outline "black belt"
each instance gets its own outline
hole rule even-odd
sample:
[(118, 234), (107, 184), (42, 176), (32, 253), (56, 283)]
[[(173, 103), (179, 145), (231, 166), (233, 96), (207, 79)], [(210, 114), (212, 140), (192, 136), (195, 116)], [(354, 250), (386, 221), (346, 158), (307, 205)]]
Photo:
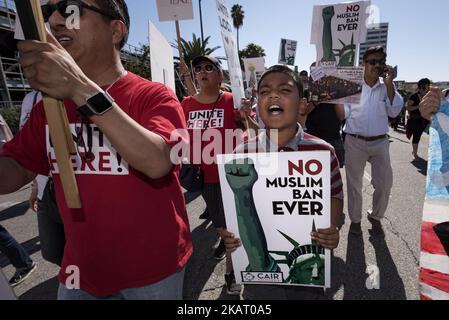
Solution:
[(388, 138), (388, 136), (387, 134), (379, 136), (369, 137), (365, 137), (360, 135), (350, 134), (348, 132), (348, 135), (360, 140), (366, 141), (367, 142), (371, 142), (380, 140)]

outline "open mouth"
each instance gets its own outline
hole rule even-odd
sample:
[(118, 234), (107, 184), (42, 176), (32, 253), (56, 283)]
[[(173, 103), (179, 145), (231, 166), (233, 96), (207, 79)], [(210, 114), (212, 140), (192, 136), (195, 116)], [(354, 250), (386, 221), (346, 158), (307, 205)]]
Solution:
[(280, 106), (276, 105), (273, 105), (268, 108), (268, 112), (272, 115), (279, 115), (283, 113), (284, 111)]
[(63, 37), (60, 37), (57, 39), (60, 44), (64, 46), (65, 45), (69, 43), (73, 40), (72, 38), (65, 36), (61, 36)]

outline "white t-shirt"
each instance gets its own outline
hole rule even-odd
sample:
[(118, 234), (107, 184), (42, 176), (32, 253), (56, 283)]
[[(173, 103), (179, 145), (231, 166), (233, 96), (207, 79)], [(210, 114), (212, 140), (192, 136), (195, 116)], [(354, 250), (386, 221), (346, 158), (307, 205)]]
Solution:
[[(19, 126), (21, 130), (25, 124), (28, 120), (30, 116), (32, 109), (42, 98), (41, 92), (33, 91), (26, 95), (22, 103), (21, 110), (21, 114)], [(48, 181), (48, 177), (39, 175), (36, 178), (38, 193), (38, 200), (42, 200), (43, 195), (45, 187)]]

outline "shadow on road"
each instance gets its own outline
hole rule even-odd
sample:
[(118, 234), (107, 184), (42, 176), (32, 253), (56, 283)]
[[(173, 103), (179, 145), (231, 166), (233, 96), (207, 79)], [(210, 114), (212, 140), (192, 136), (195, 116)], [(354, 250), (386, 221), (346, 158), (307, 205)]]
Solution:
[[(37, 252), (41, 250), (40, 241), (40, 237), (36, 237), (32, 239), (25, 242), (21, 244), (30, 256)], [(0, 253), (0, 268), (3, 268), (9, 265), (10, 263), (9, 259), (4, 255), (5, 254)]]
[(25, 215), (29, 209), (29, 205), (27, 201), (21, 203), (4, 210), (0, 212), (0, 222), (15, 218), (21, 216)]
[(195, 200), (200, 196), (201, 196), (201, 194), (200, 192), (196, 193), (193, 193), (187, 192), (184, 194), (185, 198), (185, 204), (187, 205), (189, 204)]
[[(184, 298), (187, 300), (198, 300), (206, 284), (211, 276), (214, 272), (215, 268), (219, 261), (215, 260), (213, 256), (213, 247), (217, 240), (218, 235), (212, 224), (208, 220), (192, 231), (193, 250), (193, 254), (187, 266), (184, 284)], [(210, 288), (213, 290), (216, 288)]]
[(380, 281), (378, 290), (371, 290), (367, 288), (367, 280), (369, 276), (367, 273), (367, 268), (364, 250), (364, 239), (360, 237), (349, 235), (347, 251), (347, 269), (345, 277), (345, 281), (344, 300), (406, 300), (406, 296), (403, 282), (399, 274), (396, 266), (392, 258), (384, 237), (378, 236), (370, 232), (371, 235), (369, 239), (373, 246), (376, 254), (377, 267), (379, 270), (379, 279)]
[(424, 176), (427, 176), (428, 165), (428, 161), (425, 160), (419, 157), (419, 159), (414, 161), (412, 161), (412, 165), (416, 167), (418, 170), (418, 172)]
[(369, 240), (372, 244), (375, 250), (377, 264), (380, 274), (380, 290), (375, 290), (375, 299), (390, 300), (407, 300), (404, 285), (386, 242), (385, 238), (372, 235)]
[(48, 280), (40, 284), (26, 292), (19, 297), (20, 300), (57, 300), (57, 294), (59, 283), (58, 277), (53, 278)]
[(343, 276), (345, 285), (344, 294), (344, 300), (356, 300), (367, 299), (366, 294), (367, 294), (366, 283), (367, 276), (366, 271), (366, 263), (364, 249), (364, 241), (362, 236), (356, 236), (349, 234), (348, 238), (346, 254), (346, 271)]

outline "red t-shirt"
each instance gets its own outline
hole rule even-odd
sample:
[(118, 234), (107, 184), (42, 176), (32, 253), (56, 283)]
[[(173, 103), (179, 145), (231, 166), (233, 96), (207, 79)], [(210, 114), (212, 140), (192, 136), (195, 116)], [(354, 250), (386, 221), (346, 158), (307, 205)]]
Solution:
[[(201, 162), (201, 167), (204, 173), (204, 178), (206, 183), (216, 184), (220, 182), (215, 155), (227, 153), (232, 153), (238, 140), (233, 141), (228, 139), (229, 146), (226, 146), (226, 134), (230, 137), (231, 131), (237, 130), (236, 121), (240, 116), (239, 112), (234, 106), (232, 94), (225, 92), (219, 101), (212, 117), (210, 116), (215, 103), (209, 104), (202, 104), (193, 97), (189, 97), (183, 100), (182, 104), (187, 122), (187, 127), (190, 137), (190, 152), (191, 150), (190, 162), (196, 164)], [(211, 120), (206, 131), (204, 130), (210, 117)], [(198, 160), (201, 148), (203, 151), (203, 156)], [(201, 143), (199, 139), (201, 136), (205, 141)], [(207, 163), (204, 157), (208, 158)], [(208, 162), (214, 162), (209, 164)]]
[[(84, 163), (78, 155), (72, 157), (83, 208), (79, 210), (68, 209), (63, 193), (42, 103), (33, 109), (30, 119), (22, 130), (4, 149), (3, 155), (12, 157), (24, 167), (33, 172), (46, 175), (51, 169), (55, 181), (57, 201), (64, 224), (67, 241), (59, 279), (64, 285), (68, 276), (66, 272), (68, 265), (79, 267), (81, 289), (95, 296), (106, 296), (127, 288), (138, 288), (156, 283), (175, 273), (185, 266), (193, 251), (184, 198), (178, 179), (178, 169), (174, 170), (162, 179), (153, 180), (129, 166), (117, 153), (106, 136), (102, 134), (94, 124), (90, 123), (90, 130), (84, 125), (84, 143), (91, 146), (96, 159), (89, 163)], [(179, 102), (173, 93), (163, 85), (152, 83), (133, 74), (129, 73), (112, 87), (109, 93), (123, 110), (143, 127), (159, 135), (171, 146), (170, 137), (174, 129), (185, 129), (185, 119)], [(75, 137), (76, 105), (70, 101), (65, 101), (70, 127)]]

